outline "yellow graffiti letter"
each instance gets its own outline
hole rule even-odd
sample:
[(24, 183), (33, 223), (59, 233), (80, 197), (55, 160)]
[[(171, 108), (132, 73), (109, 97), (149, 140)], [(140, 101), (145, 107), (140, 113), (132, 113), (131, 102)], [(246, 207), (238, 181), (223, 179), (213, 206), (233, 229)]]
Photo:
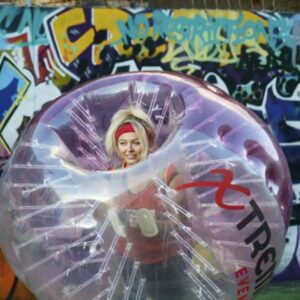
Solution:
[(68, 29), (73, 26), (86, 23), (86, 19), (82, 8), (75, 8), (63, 12), (54, 18), (51, 23), (52, 30), (55, 37), (56, 43), (58, 49), (58, 53), (62, 61), (67, 65), (73, 62), (86, 48), (90, 47), (94, 40), (95, 32), (93, 28), (88, 29), (84, 34), (80, 35), (80, 37), (74, 41), (71, 40), (68, 34)]

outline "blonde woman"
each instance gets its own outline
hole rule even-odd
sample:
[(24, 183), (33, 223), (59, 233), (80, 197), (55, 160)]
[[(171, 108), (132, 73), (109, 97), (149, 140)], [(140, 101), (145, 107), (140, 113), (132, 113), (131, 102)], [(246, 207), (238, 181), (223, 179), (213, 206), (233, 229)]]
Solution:
[(131, 107), (118, 111), (113, 117), (111, 123), (106, 135), (105, 144), (107, 153), (111, 157), (115, 154), (117, 154), (121, 160), (121, 167), (127, 167), (132, 165), (147, 157), (152, 146), (153, 146), (155, 135), (154, 127), (150, 118), (140, 109)]
[[(126, 286), (128, 286), (134, 267), (139, 265), (138, 274), (132, 288), (130, 299), (136, 298), (141, 277), (144, 281), (145, 288), (141, 299), (162, 299), (166, 300), (187, 299), (187, 283), (183, 271), (185, 267), (179, 252), (179, 247), (171, 234), (171, 225), (165, 216), (166, 209), (161, 200), (157, 195), (157, 187), (151, 179), (144, 187), (134, 191), (130, 189), (115, 200), (116, 207), (109, 212), (112, 225), (119, 238), (116, 248), (119, 254), (123, 255), (129, 242), (132, 245), (123, 270), (123, 276)], [(107, 133), (105, 142), (107, 153), (112, 157), (117, 156), (121, 161), (111, 169), (129, 168), (147, 158), (153, 146), (155, 137), (155, 130), (152, 122), (145, 112), (138, 108), (129, 107), (118, 111), (113, 117)], [(164, 182), (171, 187), (178, 186), (180, 179), (173, 165), (165, 170)], [(125, 228), (120, 232), (120, 224)]]

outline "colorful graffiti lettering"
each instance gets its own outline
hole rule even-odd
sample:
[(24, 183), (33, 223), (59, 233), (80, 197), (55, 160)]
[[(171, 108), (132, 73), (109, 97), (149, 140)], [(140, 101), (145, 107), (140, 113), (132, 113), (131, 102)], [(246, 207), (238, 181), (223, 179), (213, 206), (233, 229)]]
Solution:
[[(213, 62), (225, 64), (230, 64), (238, 62), (244, 46), (248, 53), (254, 53), (265, 58), (271, 53), (276, 53), (285, 47), (295, 51), (296, 47), (295, 40), (292, 34), (292, 24), (288, 18), (277, 16), (273, 16), (267, 19), (254, 15), (247, 17), (248, 13), (231, 11), (219, 13), (214, 11), (209, 12), (194, 10), (174, 12), (168, 14), (164, 11), (155, 11), (148, 13), (131, 14), (122, 10), (110, 10), (110, 14), (114, 19), (107, 22), (103, 10), (95, 9), (74, 8), (63, 11), (48, 18), (47, 25), (51, 40), (55, 41), (53, 50), (61, 63), (75, 79), (79, 79), (76, 68), (80, 60), (90, 58), (87, 62), (90, 70), (106, 62), (102, 57), (110, 57), (121, 56), (128, 57), (132, 55), (139, 59), (161, 55), (162, 63), (171, 64), (172, 70), (192, 72), (196, 69), (190, 62)], [(262, 59), (259, 64), (264, 67), (268, 63), (267, 59)]]
[(49, 11), (41, 9), (35, 10), (31, 9), (28, 7), (18, 7), (2, 6), (0, 12), (0, 24), (3, 24), (2, 28), (14, 27), (14, 33), (23, 33), (24, 29), (28, 29), (31, 35), (31, 39), (30, 42), (20, 43), (19, 42), (18, 47), (24, 47), (30, 45), (35, 45), (48, 44), (45, 34), (43, 30), (43, 23), (45, 16), (49, 14)]

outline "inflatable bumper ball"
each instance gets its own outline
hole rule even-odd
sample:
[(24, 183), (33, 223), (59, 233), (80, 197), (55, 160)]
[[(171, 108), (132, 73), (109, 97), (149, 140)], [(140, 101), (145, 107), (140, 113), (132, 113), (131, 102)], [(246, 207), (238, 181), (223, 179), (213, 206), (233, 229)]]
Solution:
[[(231, 299), (250, 299), (268, 283), (282, 255), (291, 207), (291, 182), (286, 160), (266, 125), (251, 112), (218, 89), (203, 81), (172, 73), (144, 72), (105, 77), (89, 83), (66, 94), (54, 101), (34, 117), (19, 140), (4, 169), (1, 179), (1, 204), (0, 208), (1, 244), (4, 254), (18, 276), (39, 299)], [(139, 108), (152, 120), (155, 132), (153, 147), (148, 155), (132, 166), (115, 168), (119, 163), (117, 155), (109, 157), (105, 147), (106, 134), (115, 113), (129, 107)]]

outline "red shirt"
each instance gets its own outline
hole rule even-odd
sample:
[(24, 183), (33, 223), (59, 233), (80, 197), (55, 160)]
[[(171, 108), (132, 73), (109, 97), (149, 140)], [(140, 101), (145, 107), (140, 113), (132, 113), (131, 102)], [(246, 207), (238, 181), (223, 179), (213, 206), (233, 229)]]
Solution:
[[(178, 251), (178, 246), (174, 238), (170, 233), (170, 227), (167, 225), (161, 227), (157, 236), (151, 237), (145, 237), (138, 226), (135, 228), (128, 226), (125, 226), (126, 238), (120, 237), (117, 244), (117, 251), (122, 255), (125, 251), (127, 242), (133, 244), (127, 258), (141, 262), (143, 264), (151, 264), (166, 260), (168, 258), (177, 255)], [(136, 210), (144, 208), (154, 211), (154, 217), (157, 223), (160, 221), (165, 222), (169, 221), (164, 215), (168, 207), (165, 207), (163, 201), (156, 195), (157, 191), (157, 186), (152, 180), (142, 191), (136, 193), (127, 192), (119, 196), (117, 204), (121, 215), (126, 215), (121, 219), (126, 219), (130, 213), (135, 213)], [(166, 174), (172, 174), (171, 169), (167, 168)], [(167, 184), (170, 180), (166, 180)]]

